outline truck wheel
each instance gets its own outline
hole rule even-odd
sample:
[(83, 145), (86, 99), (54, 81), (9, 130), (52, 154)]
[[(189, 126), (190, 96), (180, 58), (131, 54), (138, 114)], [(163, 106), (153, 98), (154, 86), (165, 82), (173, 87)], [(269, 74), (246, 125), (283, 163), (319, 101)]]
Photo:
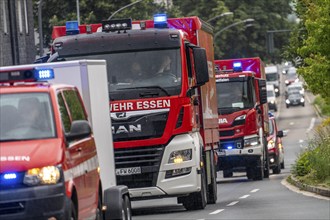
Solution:
[(228, 178), (233, 176), (233, 174), (232, 170), (223, 170), (223, 176), (224, 178)]
[(281, 164), (281, 169), (285, 169), (284, 159), (283, 162)]
[(246, 169), (247, 177), (249, 180), (253, 179), (254, 177), (254, 169), (251, 167), (247, 167)]
[(262, 180), (264, 176), (264, 165), (263, 167), (264, 162), (262, 157), (260, 157), (260, 158), (255, 167), (254, 166), (254, 171), (253, 180)]
[(271, 170), (273, 170), (273, 174), (280, 174), (281, 172), (281, 163), (279, 162), (279, 158), (277, 158), (277, 163), (276, 167)]
[(71, 199), (71, 203), (70, 207), (71, 211), (70, 220), (77, 220), (78, 219), (77, 216), (77, 211), (75, 207), (74, 203)]
[(96, 220), (104, 220), (102, 208), (102, 198), (100, 194), (98, 200), (98, 205), (96, 211)]
[[(192, 193), (188, 196), (182, 199), (183, 205), (187, 210), (197, 210), (204, 209), (206, 205), (207, 201), (207, 197), (205, 172), (205, 168), (202, 167), (201, 176), (201, 191)], [(180, 197), (179, 200), (181, 200)]]
[(125, 220), (132, 220), (132, 216), (131, 203), (129, 198), (126, 194), (123, 199), (124, 203), (124, 207), (125, 211), (124, 209), (125, 216)]
[(263, 170), (264, 168), (263, 172), (264, 178), (269, 178), (270, 173), (269, 158), (269, 154), (267, 144), (266, 138), (263, 138), (264, 151), (263, 162)]
[(216, 180), (217, 176), (216, 170), (214, 162), (214, 158), (213, 151), (211, 151), (210, 161), (211, 167), (210, 165), (211, 175), (211, 182), (208, 186), (207, 201), (208, 204), (215, 204), (217, 200), (217, 184)]

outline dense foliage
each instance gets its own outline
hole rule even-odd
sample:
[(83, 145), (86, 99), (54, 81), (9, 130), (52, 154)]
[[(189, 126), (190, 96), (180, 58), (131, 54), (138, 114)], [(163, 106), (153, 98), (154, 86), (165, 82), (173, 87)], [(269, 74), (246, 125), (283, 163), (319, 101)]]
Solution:
[(318, 128), (314, 137), (309, 143), (307, 150), (302, 153), (298, 158), (296, 162), (293, 167), (292, 173), (299, 179), (304, 182), (311, 185), (322, 185), (330, 188), (330, 165), (329, 161), (330, 155), (330, 135), (329, 137), (330, 129), (330, 120), (327, 120), (323, 125)]
[[(153, 14), (161, 12), (166, 12), (170, 17), (197, 16), (206, 21), (229, 11), (233, 12), (234, 14), (213, 19), (210, 23), (214, 26), (214, 34), (218, 33), (215, 42), (215, 57), (218, 59), (260, 56), (266, 62), (280, 62), (283, 51), (283, 47), (288, 44), (289, 32), (279, 32), (274, 34), (274, 40), (275, 48), (274, 53), (268, 55), (266, 45), (266, 35), (268, 30), (290, 30), (294, 24), (289, 22), (287, 18), (292, 10), (289, 4), (292, 0), (274, 0), (270, 1), (256, 0), (172, 0), (173, 4), (172, 7), (167, 7), (163, 4), (155, 4), (153, 0), (143, 0), (130, 7), (126, 8), (117, 13), (113, 18), (117, 18), (130, 17), (137, 20), (146, 19), (152, 19)], [(76, 1), (56, 0), (43, 0), (42, 11), (42, 20), (45, 46), (51, 42), (51, 33), (53, 25), (64, 25), (66, 20), (77, 20), (77, 14)], [(111, 15), (119, 9), (137, 0), (79, 0), (80, 16), (80, 23), (98, 23), (102, 20), (108, 19)], [(245, 22), (222, 31), (226, 26), (250, 18), (256, 20), (247, 27)], [(35, 4), (35, 24), (38, 25), (37, 6), (38, 0), (34, 0)]]
[(300, 19), (300, 25), (293, 34), (290, 40), (290, 46), (285, 54), (287, 58), (291, 59), (299, 67), (298, 72), (305, 80), (308, 85), (308, 88), (315, 94), (320, 94), (327, 104), (330, 104), (330, 35), (330, 0), (296, 0), (296, 4), (297, 14)]

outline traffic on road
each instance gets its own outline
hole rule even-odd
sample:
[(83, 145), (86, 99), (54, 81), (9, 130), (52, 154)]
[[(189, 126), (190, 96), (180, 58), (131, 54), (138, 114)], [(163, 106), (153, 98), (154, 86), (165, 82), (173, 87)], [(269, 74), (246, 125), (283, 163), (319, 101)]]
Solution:
[(130, 18), (110, 19), (94, 24), (81, 24), (77, 21), (67, 21), (65, 26), (54, 26), (52, 30), (52, 41), (50, 53), (31, 64), (0, 66), (0, 219), (56, 219), (136, 220), (173, 219), (180, 220), (243, 219), (330, 219), (330, 198), (303, 191), (290, 184), (287, 179), (291, 174), (298, 156), (307, 149), (315, 127), (322, 123), (322, 118), (316, 113), (313, 103), (315, 97), (307, 88), (304, 79), (298, 75), (296, 67), (290, 63), (274, 63), (259, 57), (237, 57), (229, 59), (217, 59), (215, 54), (216, 40), (212, 25), (197, 16), (167, 17), (166, 13), (154, 14), (153, 19), (134, 20)]

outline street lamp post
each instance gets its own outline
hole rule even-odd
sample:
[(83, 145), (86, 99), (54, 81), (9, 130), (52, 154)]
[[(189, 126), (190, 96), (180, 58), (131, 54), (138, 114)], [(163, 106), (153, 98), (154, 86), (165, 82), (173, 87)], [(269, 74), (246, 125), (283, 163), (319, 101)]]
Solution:
[(221, 33), (226, 30), (230, 28), (238, 25), (244, 23), (252, 22), (255, 20), (251, 18), (250, 18), (240, 21), (234, 23), (223, 28), (217, 32), (215, 33), (214, 38), (214, 42), (216, 38), (220, 33)]
[(39, 0), (38, 5), (38, 18), (39, 34), (39, 56), (42, 57), (43, 55), (43, 38), (42, 21), (42, 0)]
[(225, 12), (212, 18), (207, 20), (207, 22), (210, 22), (218, 18), (229, 15), (233, 15), (233, 12)]
[(136, 4), (144, 0), (139, 0), (137, 1), (136, 1), (125, 6), (121, 8), (116, 11), (110, 16), (109, 16), (108, 20), (111, 20), (112, 17), (119, 12), (126, 8)]

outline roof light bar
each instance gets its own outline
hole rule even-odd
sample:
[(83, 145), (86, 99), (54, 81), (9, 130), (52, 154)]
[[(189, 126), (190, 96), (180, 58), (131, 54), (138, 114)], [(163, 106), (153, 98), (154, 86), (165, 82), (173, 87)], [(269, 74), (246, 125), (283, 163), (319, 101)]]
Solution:
[(66, 35), (75, 35), (79, 34), (79, 28), (78, 21), (66, 21)]
[(14, 71), (6, 72), (1, 72), (0, 75), (0, 83), (5, 83), (24, 82), (45, 81), (55, 78), (54, 77), (54, 70), (50, 68), (33, 68), (31, 69)]
[(155, 14), (154, 17), (154, 27), (157, 28), (166, 28), (168, 27), (167, 22), (167, 14)]
[(132, 19), (128, 18), (130, 19), (120, 19), (108, 20), (102, 21), (102, 31), (105, 32), (112, 32), (119, 31), (117, 32), (124, 31), (132, 29)]
[(241, 72), (242, 70), (242, 63), (240, 62), (234, 62), (233, 65), (233, 71), (236, 72)]

